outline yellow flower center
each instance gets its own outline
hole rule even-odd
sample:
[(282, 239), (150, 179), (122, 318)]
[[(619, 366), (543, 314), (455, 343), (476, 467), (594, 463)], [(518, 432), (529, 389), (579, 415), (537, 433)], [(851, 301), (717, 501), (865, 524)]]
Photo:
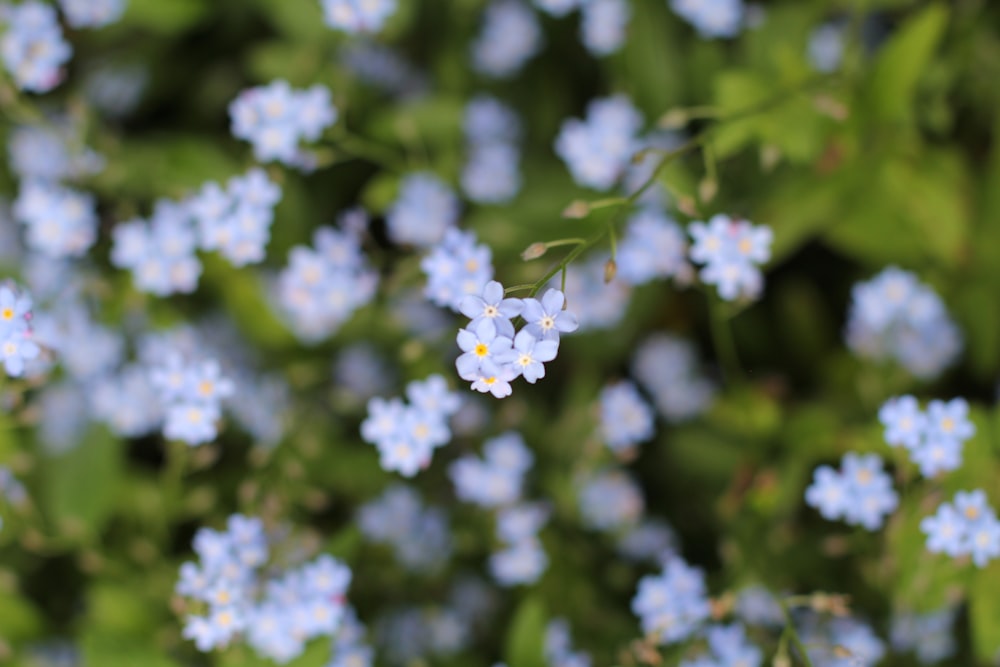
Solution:
[(14, 314), (13, 309), (9, 308), (3, 308), (0, 312), (0, 316), (5, 320), (9, 320), (13, 318)]
[(474, 354), (475, 354), (479, 357), (484, 357), (489, 353), (489, 349), (487, 345), (483, 343), (480, 343), (475, 346), (474, 350)]

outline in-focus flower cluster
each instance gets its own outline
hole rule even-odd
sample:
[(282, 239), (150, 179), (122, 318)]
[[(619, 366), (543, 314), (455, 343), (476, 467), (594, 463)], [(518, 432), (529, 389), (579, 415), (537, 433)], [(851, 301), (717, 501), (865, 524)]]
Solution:
[(626, 453), (635, 450), (636, 446), (651, 438), (654, 433), (654, 416), (652, 410), (642, 397), (633, 382), (623, 381), (604, 387), (599, 396), (601, 433), (605, 444), (615, 453)]
[(730, 301), (740, 298), (757, 299), (763, 291), (763, 276), (758, 267), (769, 260), (773, 231), (765, 225), (756, 226), (745, 220), (737, 220), (721, 214), (712, 217), (707, 223), (695, 222), (690, 225), (689, 230), (694, 241), (690, 250), (691, 260), (704, 265), (698, 275), (704, 283), (716, 286), (721, 298)]
[(470, 231), (462, 231), (456, 228), (449, 228), (444, 233), (442, 241), (432, 248), (431, 252), (421, 260), (421, 268), (428, 279), (424, 294), (428, 300), (440, 307), (446, 307), (456, 312), (461, 312), (462, 305), (466, 297), (480, 295), (488, 282), (492, 280), (494, 272), (491, 249), (487, 245), (478, 243), (475, 234)]
[(32, 316), (32, 301), (30, 296), (20, 290), (12, 283), (0, 284), (0, 353), (6, 373), (14, 378), (24, 374), (26, 363), (38, 357), (41, 350), (34, 339), (30, 324)]
[(261, 168), (253, 168), (246, 175), (229, 179), (224, 190), (218, 183), (212, 182), (204, 184), (198, 194), (188, 200), (188, 206), (197, 224), (201, 249), (218, 251), (236, 267), (263, 261), (270, 236), (270, 229), (274, 219), (274, 208), (282, 196), (280, 187), (268, 179), (266, 174)]
[(710, 616), (710, 606), (702, 570), (689, 565), (677, 556), (667, 559), (660, 575), (643, 577), (639, 582), (637, 592), (632, 601), (632, 610), (640, 619), (644, 635), (654, 637), (659, 644), (667, 644), (679, 642), (693, 636)]
[(673, 11), (694, 27), (703, 38), (735, 37), (743, 27), (746, 11), (743, 0), (670, 0), (670, 5)]
[(926, 412), (921, 411), (916, 398), (909, 395), (890, 399), (879, 410), (879, 419), (885, 427), (885, 440), (890, 446), (904, 446), (915, 464), (919, 465), (922, 476), (932, 477), (941, 472), (955, 470), (961, 466), (963, 443), (975, 434), (975, 427), (968, 417), (969, 404), (962, 398), (955, 398), (948, 402), (933, 400), (928, 403)]
[(914, 274), (895, 267), (889, 267), (867, 282), (858, 283), (853, 289), (846, 328), (846, 342), (853, 352), (865, 358), (878, 361), (896, 361), (916, 377), (929, 379), (937, 376), (955, 361), (962, 348), (962, 338), (959, 330), (949, 316), (942, 301), (931, 288), (919, 282)]
[(983, 567), (991, 560), (1000, 556), (1000, 522), (993, 508), (989, 506), (985, 492), (981, 490), (957, 492), (952, 503), (945, 502), (940, 505), (934, 515), (926, 517), (921, 521), (920, 528), (927, 536), (926, 548), (933, 553), (944, 553), (953, 557), (970, 556), (977, 567)]
[[(565, 298), (561, 290), (548, 289), (541, 300), (533, 299), (504, 298), (503, 285), (491, 280), (484, 289), (481, 297), (469, 296), (462, 300), (462, 313), (472, 319), (466, 327), (458, 331), (457, 342), (463, 353), (456, 361), (456, 367), (461, 378), (472, 382), (472, 389), (484, 393), (488, 392), (500, 399), (512, 394), (511, 382), (521, 375), (532, 384), (545, 375), (544, 363), (554, 359), (558, 351), (560, 333), (573, 332), (577, 327), (576, 317), (563, 309)], [(519, 315), (525, 320), (524, 327), (516, 333), (511, 318)]]
[(503, 545), (503, 549), (491, 555), (489, 562), (489, 568), (495, 580), (502, 586), (509, 586), (534, 583), (543, 574), (548, 565), (548, 558), (537, 535), (547, 522), (551, 513), (550, 507), (542, 503), (523, 503), (502, 509), (497, 515), (496, 526), (496, 535)]
[(592, 100), (587, 107), (585, 120), (571, 119), (564, 122), (555, 143), (555, 151), (568, 167), (575, 181), (581, 185), (603, 191), (610, 189), (622, 175), (640, 147), (637, 136), (643, 123), (642, 115), (623, 94), (610, 97)]
[(251, 142), (256, 160), (263, 162), (278, 161), (293, 167), (308, 167), (311, 162), (300, 147), (301, 142), (316, 142), (325, 129), (333, 125), (338, 116), (337, 109), (333, 106), (329, 89), (318, 84), (304, 90), (294, 90), (285, 80), (276, 80), (266, 86), (258, 86), (243, 91), (230, 103), (229, 110), (233, 136)]
[(351, 580), (351, 570), (330, 555), (322, 555), (297, 567), (280, 570), (272, 566), (272, 545), (260, 520), (236, 514), (228, 519), (226, 532), (202, 527), (195, 536), (193, 546), (200, 561), (182, 564), (176, 589), (177, 593), (192, 600), (200, 609), (198, 613), (187, 616), (183, 634), (202, 651), (225, 647), (238, 638), (242, 639), (261, 656), (285, 665), (303, 653), (306, 642), (319, 636), (335, 636), (345, 615), (347, 590)]
[(450, 391), (444, 378), (435, 374), (422, 381), (413, 381), (407, 385), (406, 392), (409, 404), (399, 398), (385, 399), (378, 397), (372, 398), (368, 404), (368, 416), (361, 425), (361, 434), (364, 440), (377, 447), (380, 457), (380, 466), (387, 471), (395, 471), (409, 478), (429, 465), (435, 449), (450, 443), (452, 434), (447, 421), (461, 408), (461, 398), (457, 393)]
[(818, 510), (825, 519), (832, 520), (842, 519), (850, 525), (860, 525), (869, 530), (875, 530), (881, 527), (886, 516), (898, 507), (898, 497), (893, 489), (891, 477), (883, 469), (882, 459), (873, 454), (863, 456), (850, 452), (843, 456), (840, 472), (827, 465), (818, 467), (814, 472), (813, 483), (806, 489), (805, 498), (807, 503)]
[(276, 299), (282, 312), (286, 314), (290, 328), (302, 341), (315, 342), (332, 335), (346, 322), (357, 309), (371, 301), (378, 285), (378, 275), (371, 267), (362, 250), (358, 232), (345, 223), (348, 215), (341, 218), (341, 229), (330, 227), (318, 227), (313, 235), (313, 248), (301, 245), (293, 247), (289, 253), (289, 265), (277, 276)]
[(358, 524), (365, 537), (371, 541), (391, 546), (399, 563), (408, 570), (415, 572), (431, 572), (441, 569), (450, 558), (452, 549), (451, 534), (445, 513), (441, 509), (429, 506), (425, 507), (416, 491), (402, 484), (395, 484), (388, 487), (380, 497), (363, 505), (358, 514)]
[(542, 32), (535, 13), (519, 0), (494, 0), (486, 8), (483, 14), (483, 23), (479, 34), (471, 46), (472, 66), (478, 73), (495, 78), (507, 78), (517, 73), (531, 57), (539, 51), (542, 45)]
[(324, 15), (324, 20), (329, 27), (349, 33), (376, 33), (381, 31), (385, 23), (396, 11), (398, 0), (320, 0)]
[(515, 112), (496, 98), (480, 95), (466, 105), (464, 120), (464, 129), (469, 155), (462, 172), (461, 181), (463, 191), (470, 200), (481, 203), (502, 203), (512, 199), (522, 186), (519, 168), (520, 151), (518, 143), (521, 133), (520, 121)]

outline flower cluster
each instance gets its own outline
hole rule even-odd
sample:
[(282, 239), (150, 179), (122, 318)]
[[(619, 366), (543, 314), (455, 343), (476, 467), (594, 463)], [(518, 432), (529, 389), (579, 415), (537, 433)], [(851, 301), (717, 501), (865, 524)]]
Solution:
[(731, 666), (748, 667), (761, 667), (763, 660), (763, 652), (748, 640), (744, 626), (738, 623), (727, 625), (714, 625), (704, 629), (710, 655), (698, 657), (692, 660), (686, 660), (680, 663), (680, 667), (727, 667)]
[(672, 279), (682, 284), (690, 282), (693, 277), (693, 268), (687, 260), (687, 239), (681, 227), (664, 213), (652, 207), (645, 207), (630, 218), (617, 251), (617, 276), (630, 285), (638, 286), (659, 279)]
[(96, 211), (96, 202), (94, 196), (53, 183), (32, 180), (23, 184), (13, 207), (14, 216), (27, 227), (26, 241), (29, 248), (52, 257), (80, 257), (93, 245), (97, 237), (98, 221)]
[(570, 119), (564, 122), (555, 143), (555, 151), (567, 165), (575, 181), (581, 185), (604, 191), (610, 189), (622, 175), (640, 146), (637, 137), (643, 123), (642, 115), (623, 94), (611, 97), (595, 99), (588, 104), (586, 120)]
[(994, 510), (988, 505), (986, 495), (982, 489), (969, 492), (956, 492), (953, 503), (944, 502), (940, 505), (934, 515), (925, 518), (921, 521), (920, 528), (927, 536), (926, 548), (933, 553), (944, 553), (952, 557), (971, 556), (974, 563), (979, 567), (983, 567), (991, 560), (1000, 556), (1000, 523)]
[[(460, 378), (472, 382), (472, 389), (501, 398), (512, 394), (511, 382), (521, 375), (532, 384), (545, 375), (544, 363), (554, 359), (558, 351), (560, 333), (573, 332), (577, 327), (575, 316), (563, 309), (566, 297), (558, 290), (549, 288), (540, 301), (533, 298), (522, 299), (504, 298), (503, 285), (491, 280), (485, 287), (481, 297), (470, 296), (463, 299), (461, 312), (472, 319), (469, 324), (458, 332), (457, 341), (462, 353), (455, 362)], [(519, 315), (526, 321), (525, 325), (517, 334), (510, 319)]]
[(631, 16), (631, 9), (627, 0), (535, 0), (535, 5), (541, 10), (555, 17), (563, 17), (576, 8), (581, 11), (580, 32), (581, 41), (587, 50), (596, 56), (604, 56), (618, 51), (624, 43), (626, 30)]
[(203, 250), (217, 250), (236, 267), (263, 261), (270, 236), (270, 230), (274, 217), (274, 207), (281, 198), (281, 188), (269, 179), (263, 169), (253, 168), (246, 175), (230, 179), (224, 190), (218, 183), (212, 182), (205, 183), (197, 195), (188, 200), (189, 209), (198, 226), (200, 245)]
[(398, 196), (386, 213), (386, 229), (390, 240), (397, 244), (406, 244), (424, 248), (428, 248), (442, 241), (447, 231), (455, 225), (459, 216), (459, 201), (451, 189), (434, 175), (428, 172), (418, 172), (409, 174), (403, 179)]
[(893, 489), (891, 477), (884, 471), (881, 458), (873, 454), (862, 456), (851, 452), (844, 455), (840, 472), (827, 465), (818, 467), (814, 472), (813, 483), (805, 490), (806, 503), (820, 511), (823, 517), (829, 520), (842, 519), (851, 525), (860, 525), (869, 530), (876, 530), (881, 526), (885, 517), (898, 506), (898, 497)]
[(300, 245), (293, 247), (289, 253), (289, 265), (277, 276), (276, 295), (281, 311), (286, 314), (292, 331), (301, 339), (308, 342), (318, 341), (331, 335), (360, 307), (368, 303), (374, 296), (378, 282), (378, 275), (371, 267), (362, 251), (358, 234), (350, 229), (339, 230), (332, 227), (319, 227), (313, 234), (314, 248)]
[(679, 557), (674, 556), (665, 561), (661, 574), (654, 576), (645, 576), (639, 581), (637, 593), (632, 600), (632, 610), (640, 619), (644, 635), (655, 637), (659, 644), (668, 644), (682, 641), (695, 634), (710, 615), (710, 606), (702, 570), (690, 566)]
[(122, 16), (126, 7), (126, 0), (59, 0), (63, 12), (69, 25), (75, 28), (96, 28), (105, 26), (115, 22)]
[(697, 359), (692, 343), (666, 334), (654, 334), (638, 346), (632, 359), (631, 372), (644, 389), (651, 395), (654, 405), (662, 417), (671, 422), (680, 422), (700, 414), (709, 406), (716, 392), (716, 386), (700, 373), (697, 367)]
[(769, 259), (773, 233), (766, 225), (755, 226), (744, 220), (736, 220), (721, 214), (712, 217), (708, 222), (693, 222), (689, 229), (694, 242), (690, 251), (691, 260), (704, 265), (698, 275), (705, 284), (716, 285), (720, 297), (729, 301), (739, 298), (754, 299), (759, 297), (763, 289), (763, 276), (758, 267)]
[(416, 572), (430, 572), (441, 568), (451, 556), (451, 535), (444, 511), (434, 507), (424, 507), (418, 494), (411, 488), (396, 483), (386, 489), (381, 497), (362, 506), (358, 514), (358, 524), (366, 539), (391, 546), (399, 563), (409, 570)]
[(487, 508), (496, 508), (514, 503), (520, 498), (525, 475), (535, 459), (518, 432), (508, 432), (485, 442), (483, 446), (484, 459), (470, 454), (459, 458), (449, 466), (449, 475), (455, 487), (456, 496), (463, 501)]
[(228, 519), (226, 532), (200, 528), (192, 544), (200, 560), (182, 565), (176, 592), (205, 606), (204, 615), (188, 615), (183, 633), (201, 652), (224, 647), (240, 636), (260, 655), (284, 665), (302, 654), (307, 641), (320, 636), (334, 636), (345, 614), (345, 595), (351, 579), (351, 570), (331, 556), (322, 555), (295, 568), (277, 572), (267, 565), (272, 558), (268, 537), (260, 520), (236, 514)]
[(424, 290), (424, 295), (434, 304), (460, 313), (465, 297), (481, 294), (486, 284), (492, 279), (494, 272), (491, 249), (487, 245), (478, 243), (474, 233), (470, 231), (462, 231), (456, 228), (449, 228), (444, 233), (442, 241), (432, 248), (431, 252), (421, 260), (421, 268), (428, 278), (428, 282)]
[(407, 477), (411, 477), (429, 464), (435, 449), (449, 443), (452, 436), (447, 420), (457, 412), (462, 402), (458, 394), (450, 391), (444, 378), (439, 375), (432, 375), (422, 381), (415, 381), (407, 384), (406, 395), (411, 403), (407, 404), (397, 397), (387, 400), (378, 397), (372, 398), (368, 404), (368, 415), (361, 426), (361, 434), (364, 440), (376, 446), (379, 452), (381, 468), (388, 471), (396, 471)]
[(929, 379), (935, 377), (955, 361), (962, 347), (961, 333), (949, 316), (941, 299), (927, 286), (919, 282), (914, 274), (895, 267), (889, 267), (869, 281), (854, 285), (846, 330), (846, 341), (851, 350), (863, 357), (877, 361), (894, 360), (915, 376)]
[(954, 655), (957, 647), (953, 630), (956, 614), (954, 609), (945, 608), (939, 611), (924, 614), (906, 613), (894, 614), (891, 625), (890, 638), (894, 650), (898, 652), (912, 651), (921, 663), (926, 665), (940, 662)]
[(548, 566), (548, 558), (538, 537), (538, 533), (548, 520), (551, 512), (549, 506), (539, 503), (525, 503), (502, 509), (497, 515), (496, 532), (498, 539), (505, 545), (504, 549), (491, 555), (489, 562), (490, 571), (497, 582), (504, 586), (533, 583), (539, 578)]
[(134, 219), (117, 224), (112, 232), (111, 262), (114, 266), (130, 270), (137, 289), (160, 296), (166, 296), (176, 292), (189, 293), (196, 289), (203, 267), (197, 256), (198, 240), (190, 210), (185, 204), (159, 199), (149, 220)]
[(218, 432), (217, 425), (221, 418), (222, 401), (234, 393), (233, 381), (223, 375), (220, 364), (213, 359), (196, 359), (183, 355), (179, 350), (162, 358), (160, 365), (150, 368), (150, 379), (154, 389), (158, 392), (164, 416), (163, 434), (166, 438), (184, 441), (190, 445), (198, 445), (214, 440)]
[(591, 657), (586, 653), (574, 650), (568, 621), (564, 618), (558, 617), (550, 620), (546, 627), (544, 637), (544, 651), (545, 657), (550, 667), (591, 667), (592, 663)]
[(801, 621), (802, 627), (799, 634), (813, 664), (825, 667), (873, 667), (881, 661), (886, 652), (886, 647), (868, 624), (852, 617), (837, 617), (822, 621), (813, 614), (808, 614)]
[(654, 416), (652, 410), (642, 397), (633, 383), (624, 381), (604, 387), (599, 396), (601, 434), (606, 445), (614, 452), (623, 453), (634, 451), (635, 447), (654, 436)]
[(40, 349), (34, 340), (30, 323), (32, 316), (32, 301), (29, 295), (20, 291), (12, 284), (0, 284), (0, 352), (5, 370), (9, 376), (18, 377), (24, 373), (26, 362), (39, 357)]
[(585, 526), (598, 531), (617, 531), (637, 524), (645, 508), (645, 503), (641, 489), (634, 479), (622, 470), (596, 471), (583, 477), (578, 484), (580, 509), (582, 521)]
[(463, 190), (468, 198), (478, 203), (499, 203), (508, 201), (516, 195), (521, 186), (521, 181), (518, 164), (520, 157), (520, 150), (517, 143), (521, 133), (520, 122), (514, 111), (495, 98), (487, 96), (477, 96), (466, 105), (464, 120), (464, 130), (469, 150), (469, 157), (462, 171), (461, 182)]
[(9, 161), (12, 169), (23, 181), (55, 184), (62, 181), (100, 172), (105, 167), (105, 160), (100, 154), (83, 146), (79, 123), (59, 117), (46, 120), (44, 124), (18, 126), (13, 130), (8, 142)]
[(879, 410), (879, 419), (885, 427), (885, 441), (892, 446), (902, 446), (907, 449), (912, 460), (919, 465), (922, 476), (931, 477), (941, 472), (955, 470), (961, 465), (963, 443), (975, 434), (975, 427), (968, 418), (968, 404), (963, 398), (956, 398), (949, 401), (932, 400), (928, 404), (926, 413), (922, 412), (915, 397), (909, 395), (890, 399)]
[(670, 0), (670, 5), (673, 11), (694, 27), (705, 38), (735, 37), (740, 31), (744, 22), (746, 11), (743, 0)]
[(374, 650), (364, 641), (366, 631), (365, 627), (359, 621), (353, 608), (347, 607), (333, 642), (331, 660), (326, 667), (372, 667), (374, 660)]
[(290, 166), (300, 166), (308, 163), (299, 145), (302, 141), (317, 142), (325, 129), (333, 125), (338, 116), (337, 109), (333, 106), (329, 89), (318, 84), (304, 90), (294, 90), (286, 80), (276, 80), (266, 86), (260, 86), (244, 90), (229, 105), (233, 136), (252, 143), (255, 157), (260, 162), (278, 161)]
[(648, 562), (660, 564), (666, 559), (679, 552), (679, 544), (677, 536), (671, 527), (663, 520), (656, 518), (644, 518), (632, 525), (624, 532), (620, 534), (616, 545), (618, 553), (627, 559), (638, 562)]
[(6, 23), (6, 28), (0, 36), (0, 56), (19, 89), (37, 93), (44, 93), (56, 87), (63, 79), (63, 67), (69, 60), (72, 54), (72, 48), (65, 40), (54, 8), (37, 0), (29, 0), (18, 5), (0, 4), (0, 23)]
[(471, 46), (472, 66), (478, 73), (497, 78), (507, 78), (517, 73), (531, 57), (539, 51), (542, 45), (542, 32), (534, 12), (519, 0), (495, 0), (485, 8), (481, 32)]
[(396, 11), (398, 0), (321, 0), (325, 23), (331, 28), (350, 33), (376, 33), (382, 30), (385, 23)]

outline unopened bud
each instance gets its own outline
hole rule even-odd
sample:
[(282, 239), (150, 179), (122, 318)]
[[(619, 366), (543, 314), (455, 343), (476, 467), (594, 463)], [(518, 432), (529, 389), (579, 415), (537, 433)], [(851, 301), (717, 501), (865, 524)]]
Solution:
[(683, 109), (678, 108), (667, 111), (658, 121), (658, 126), (665, 129), (677, 129), (686, 125), (688, 120), (688, 113)]
[(677, 199), (677, 207), (681, 212), (690, 217), (697, 217), (699, 214), (694, 199), (687, 196), (683, 196)]
[(609, 259), (606, 263), (604, 269), (604, 280), (605, 284), (610, 283), (615, 277), (617, 273), (617, 265), (614, 259)]
[(711, 202), (714, 198), (718, 191), (718, 182), (713, 178), (706, 178), (701, 181), (698, 188), (699, 196), (700, 200), (705, 203)]
[(528, 246), (521, 254), (522, 260), (527, 261), (533, 260), (542, 257), (547, 251), (548, 247), (543, 242), (537, 242)]
[(771, 171), (776, 167), (782, 156), (781, 149), (774, 145), (770, 144), (762, 147), (760, 151), (760, 163), (762, 168), (766, 171)]
[(586, 218), (590, 212), (590, 207), (587, 202), (580, 200), (576, 200), (566, 207), (562, 213), (563, 218), (576, 219)]
[(780, 653), (775, 656), (772, 663), (772, 667), (792, 667), (791, 661), (788, 655), (784, 653)]

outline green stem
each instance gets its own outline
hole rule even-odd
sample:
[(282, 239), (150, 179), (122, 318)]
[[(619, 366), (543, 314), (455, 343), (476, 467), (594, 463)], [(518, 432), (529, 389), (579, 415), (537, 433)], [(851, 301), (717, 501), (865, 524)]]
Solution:
[(778, 601), (785, 619), (786, 625), (783, 631), (783, 637), (786, 632), (794, 648), (799, 652), (804, 667), (814, 667), (804, 645), (795, 629), (793, 620), (787, 604), (784, 600), (778, 597)]
[(710, 323), (711, 335), (716, 352), (719, 358), (725, 380), (730, 383), (734, 383), (742, 377), (742, 370), (732, 330), (730, 319), (724, 311), (724, 304), (718, 296), (713, 293), (709, 297)]

